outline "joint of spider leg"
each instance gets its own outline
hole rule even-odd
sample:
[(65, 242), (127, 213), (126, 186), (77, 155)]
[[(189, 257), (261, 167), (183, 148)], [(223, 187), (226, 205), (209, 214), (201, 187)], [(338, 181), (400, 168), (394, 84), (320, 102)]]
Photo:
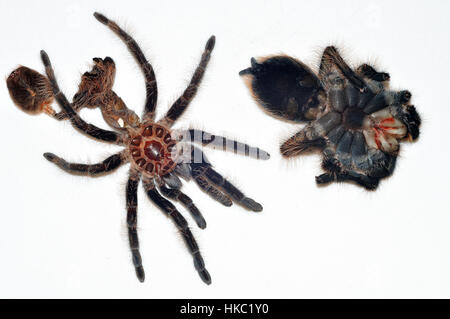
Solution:
[(339, 173), (343, 170), (342, 169), (341, 165), (337, 159), (331, 157), (323, 160), (322, 165), (323, 169), (330, 172), (335, 173)]

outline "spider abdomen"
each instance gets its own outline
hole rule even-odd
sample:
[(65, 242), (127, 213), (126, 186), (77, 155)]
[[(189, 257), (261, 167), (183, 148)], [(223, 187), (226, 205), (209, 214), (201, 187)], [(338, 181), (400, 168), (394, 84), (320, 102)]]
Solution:
[(36, 71), (26, 67), (22, 66), (12, 72), (7, 79), (7, 86), (11, 97), (14, 102), (21, 110), (30, 114), (37, 114), (43, 112), (52, 113), (49, 106), (53, 101), (54, 97), (50, 83), (47, 78)]
[(175, 168), (176, 164), (174, 157), (176, 146), (176, 141), (172, 139), (171, 132), (169, 129), (161, 125), (153, 123), (147, 124), (144, 123), (137, 131), (134, 135), (132, 133), (128, 146), (131, 163), (146, 176), (151, 177), (156, 175), (163, 176), (171, 172)]

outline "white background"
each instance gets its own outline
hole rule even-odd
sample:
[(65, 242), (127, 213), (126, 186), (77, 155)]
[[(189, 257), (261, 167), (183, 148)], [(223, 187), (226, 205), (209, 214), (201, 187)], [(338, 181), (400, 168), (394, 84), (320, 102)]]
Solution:
[[(0, 26), (2, 42), (0, 72), (5, 78), (19, 63), (43, 72), (39, 56), (39, 49), (45, 49), (52, 59), (60, 85), (70, 99), (76, 91), (81, 74), (90, 68), (92, 57), (112, 56), (117, 66), (115, 90), (137, 114), (142, 111), (145, 89), (142, 75), (123, 44), (109, 30), (94, 19), (92, 12), (98, 11), (115, 20), (133, 34), (155, 68), (159, 87), (158, 114), (162, 115), (187, 84), (209, 36), (215, 33), (217, 42), (199, 94), (175, 128), (192, 126), (236, 138), (267, 150), (273, 155), (269, 161), (259, 161), (211, 150), (205, 151), (218, 170), (265, 207), (261, 214), (248, 212), (236, 205), (230, 208), (223, 207), (201, 192), (193, 182), (185, 184), (184, 189), (200, 208), (208, 222), (207, 230), (198, 229), (184, 208), (179, 207), (191, 224), (213, 279), (211, 287), (203, 284), (193, 267), (191, 258), (173, 224), (139, 191), (139, 230), (142, 254), (147, 276), (144, 284), (138, 283), (131, 263), (127, 237), (124, 188), (127, 177), (127, 166), (108, 176), (94, 179), (66, 174), (44, 159), (42, 153), (51, 151), (71, 161), (92, 163), (102, 160), (121, 148), (90, 140), (78, 133), (67, 123), (58, 122), (44, 115), (29, 116), (15, 108), (4, 84), (0, 89), (0, 128), (3, 141), (0, 163), (0, 297), (88, 297), (204, 298), (417, 297), (450, 297), (449, 122), (448, 88), (450, 83), (450, 2), (446, 1), (151, 1), (45, 1), (33, 2), (0, 0)], [(370, 193), (352, 184), (335, 184), (321, 188), (316, 186), (314, 176), (321, 173), (319, 155), (308, 155), (287, 162), (277, 153), (280, 142), (302, 127), (270, 118), (256, 106), (238, 73), (249, 65), (250, 57), (284, 53), (297, 57), (316, 69), (322, 48), (330, 44), (336, 44), (352, 66), (368, 61), (390, 74), (392, 88), (411, 90), (415, 104), (423, 119), (422, 134), (417, 143), (404, 143), (393, 178), (383, 180), (378, 190)], [(81, 117), (106, 128), (98, 110), (84, 110)]]

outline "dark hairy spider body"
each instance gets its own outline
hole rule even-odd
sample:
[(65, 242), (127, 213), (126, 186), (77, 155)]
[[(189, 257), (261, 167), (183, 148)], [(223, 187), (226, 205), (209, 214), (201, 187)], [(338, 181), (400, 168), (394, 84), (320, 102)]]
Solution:
[(421, 120), (414, 106), (408, 104), (412, 94), (408, 91), (391, 91), (388, 86), (389, 74), (376, 71), (371, 65), (363, 64), (354, 71), (344, 61), (335, 47), (327, 47), (323, 53), (318, 76), (309, 68), (301, 62), (287, 56), (275, 56), (257, 61), (252, 58), (250, 68), (241, 71), (240, 75), (247, 77), (249, 86), (254, 98), (268, 113), (276, 117), (294, 122), (307, 123), (305, 127), (281, 145), (280, 150), (283, 156), (288, 157), (296, 156), (308, 150), (320, 150), (323, 157), (322, 166), (326, 173), (316, 177), (317, 184), (324, 184), (334, 181), (353, 181), (370, 190), (376, 189), (380, 180), (392, 174), (394, 170), (400, 146), (399, 142), (405, 139), (418, 139)]
[[(162, 119), (155, 121), (155, 111), (157, 100), (157, 86), (154, 72), (135, 40), (124, 31), (114, 22), (99, 13), (94, 13), (97, 20), (106, 25), (122, 39), (139, 65), (144, 75), (146, 88), (146, 99), (142, 119), (126, 106), (124, 102), (113, 90), (115, 71), (115, 63), (109, 56), (104, 59), (94, 58), (94, 65), (91, 71), (83, 74), (79, 88), (71, 104), (59, 89), (48, 54), (41, 50), (41, 56), (46, 72), (46, 77), (33, 70), (23, 67), (13, 71), (7, 80), (8, 89), (15, 104), (24, 111), (34, 113), (44, 112), (59, 120), (69, 120), (76, 129), (94, 139), (123, 146), (123, 150), (96, 164), (71, 163), (52, 153), (43, 153), (46, 159), (68, 173), (89, 176), (97, 176), (110, 173), (123, 164), (130, 163), (130, 168), (126, 191), (127, 220), (129, 243), (137, 278), (142, 282), (145, 278), (139, 246), (137, 230), (137, 189), (141, 180), (149, 199), (171, 219), (179, 230), (193, 258), (195, 268), (204, 282), (210, 284), (212, 279), (206, 268), (197, 243), (186, 220), (167, 198), (181, 203), (190, 213), (198, 226), (202, 229), (206, 227), (206, 222), (199, 210), (188, 196), (181, 191), (182, 184), (180, 177), (187, 180), (193, 179), (202, 190), (225, 206), (230, 206), (234, 202), (251, 211), (258, 212), (262, 210), (262, 206), (252, 199), (247, 197), (215, 170), (203, 153), (194, 143), (211, 146), (258, 159), (269, 159), (269, 154), (257, 148), (198, 130), (173, 130), (172, 126), (183, 113), (196, 94), (215, 44), (214, 35), (207, 42), (201, 60), (188, 86)], [(100, 109), (106, 122), (114, 131), (104, 130), (86, 122), (77, 114), (84, 107)], [(50, 105), (54, 98), (63, 111), (56, 113)]]

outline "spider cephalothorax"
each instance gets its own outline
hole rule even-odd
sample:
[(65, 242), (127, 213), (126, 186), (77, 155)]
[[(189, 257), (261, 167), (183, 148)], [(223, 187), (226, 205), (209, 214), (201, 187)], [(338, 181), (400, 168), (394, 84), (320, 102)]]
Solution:
[(176, 141), (172, 138), (172, 134), (170, 130), (164, 126), (156, 123), (149, 124), (143, 125), (129, 136), (128, 151), (132, 159), (131, 162), (142, 174), (149, 177), (153, 177), (157, 175), (164, 176), (170, 173), (175, 169), (177, 163), (176, 145)]
[[(112, 89), (115, 75), (115, 64), (111, 58), (94, 58), (94, 65), (91, 71), (83, 74), (79, 88), (71, 104), (59, 88), (48, 55), (41, 50), (41, 57), (46, 70), (46, 77), (33, 70), (23, 67), (12, 72), (7, 81), (9, 91), (13, 100), (22, 110), (33, 113), (46, 112), (58, 120), (69, 119), (74, 127), (83, 133), (97, 140), (124, 146), (124, 150), (107, 158), (103, 162), (91, 165), (71, 163), (51, 153), (45, 153), (44, 157), (69, 173), (91, 176), (96, 176), (114, 171), (117, 167), (130, 162), (130, 170), (126, 190), (127, 223), (132, 259), (139, 280), (143, 282), (145, 277), (140, 253), (137, 231), (137, 188), (142, 178), (146, 193), (153, 202), (174, 221), (193, 257), (195, 267), (203, 281), (208, 284), (212, 281), (199, 250), (197, 243), (184, 218), (170, 201), (162, 196), (178, 201), (189, 211), (200, 228), (206, 228), (206, 223), (202, 215), (190, 198), (180, 190), (182, 184), (179, 176), (187, 180), (192, 178), (204, 192), (224, 205), (231, 206), (233, 201), (247, 209), (257, 212), (263, 210), (261, 205), (245, 195), (217, 172), (213, 168), (200, 149), (191, 143), (208, 145), (259, 159), (269, 159), (269, 154), (257, 148), (198, 130), (172, 130), (171, 126), (180, 117), (194, 97), (201, 81), (215, 43), (214, 35), (207, 42), (201, 60), (188, 86), (181, 97), (177, 99), (163, 118), (158, 121), (154, 120), (157, 97), (157, 86), (154, 72), (152, 67), (133, 38), (125, 32), (115, 23), (99, 13), (94, 13), (96, 18), (116, 33), (126, 44), (129, 50), (140, 66), (145, 78), (146, 90), (146, 100), (142, 119), (133, 112)], [(115, 131), (108, 131), (87, 123), (76, 113), (84, 107), (93, 108), (100, 108), (105, 120)], [(54, 98), (63, 110), (57, 114), (50, 105)]]
[(399, 142), (405, 138), (416, 139), (419, 134), (420, 118), (413, 106), (408, 104), (412, 94), (408, 91), (392, 91), (388, 89), (389, 74), (379, 72), (365, 63), (354, 71), (347, 65), (334, 47), (327, 47), (323, 54), (318, 77), (303, 63), (287, 56), (275, 56), (257, 61), (252, 58), (250, 68), (241, 71), (240, 75), (248, 76), (250, 88), (254, 97), (271, 115), (291, 121), (308, 123), (303, 129), (283, 143), (280, 148), (282, 155), (289, 157), (297, 155), (309, 149), (321, 149), (323, 156), (323, 168), (328, 172), (316, 177), (317, 183), (322, 184), (337, 181), (351, 180), (369, 189), (376, 189), (380, 179), (389, 176), (394, 170), (399, 148)]

